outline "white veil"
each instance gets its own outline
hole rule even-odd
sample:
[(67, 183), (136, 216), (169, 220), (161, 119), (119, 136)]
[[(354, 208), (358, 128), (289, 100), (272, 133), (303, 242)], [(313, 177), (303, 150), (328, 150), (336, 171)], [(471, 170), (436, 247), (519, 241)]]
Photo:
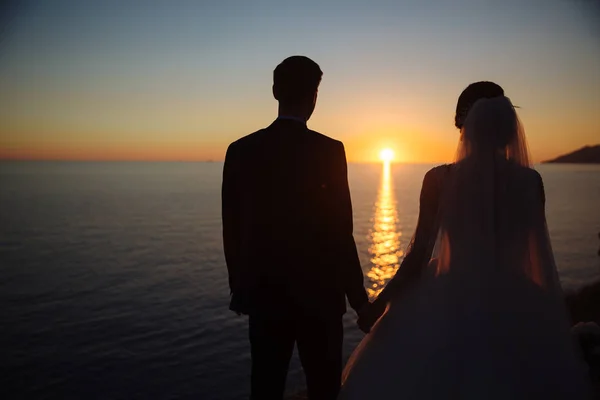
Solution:
[(433, 254), (437, 260), (436, 275), (447, 273), (453, 267), (463, 269), (473, 267), (485, 275), (499, 273), (520, 276), (561, 298), (562, 294), (547, 230), (544, 209), (544, 190), (540, 176), (530, 168), (530, 160), (523, 127), (510, 100), (506, 96), (478, 100), (471, 108), (461, 130), (461, 138), (457, 151), (456, 160), (443, 183), (438, 219), (439, 232)]

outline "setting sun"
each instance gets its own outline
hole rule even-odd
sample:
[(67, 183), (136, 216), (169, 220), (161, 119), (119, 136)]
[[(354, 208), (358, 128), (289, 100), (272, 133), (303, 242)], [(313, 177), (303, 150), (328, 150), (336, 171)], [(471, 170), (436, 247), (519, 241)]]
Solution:
[(381, 161), (385, 162), (389, 162), (393, 160), (394, 158), (394, 152), (393, 150), (389, 148), (382, 149), (379, 155)]

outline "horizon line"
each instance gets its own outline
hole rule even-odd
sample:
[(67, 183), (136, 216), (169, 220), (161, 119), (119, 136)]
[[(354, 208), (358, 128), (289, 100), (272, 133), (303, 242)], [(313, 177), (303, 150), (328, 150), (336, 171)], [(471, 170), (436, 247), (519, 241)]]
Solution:
[[(40, 158), (0, 158), (0, 162), (63, 162), (100, 163), (104, 162), (108, 163), (113, 162), (125, 162), (156, 163), (224, 163), (223, 159), (219, 160), (207, 159), (203, 160), (185, 159), (72, 159)], [(441, 161), (392, 161), (391, 164), (436, 164), (449, 162), (440, 160)], [(383, 161), (347, 161), (348, 164), (383, 164)]]

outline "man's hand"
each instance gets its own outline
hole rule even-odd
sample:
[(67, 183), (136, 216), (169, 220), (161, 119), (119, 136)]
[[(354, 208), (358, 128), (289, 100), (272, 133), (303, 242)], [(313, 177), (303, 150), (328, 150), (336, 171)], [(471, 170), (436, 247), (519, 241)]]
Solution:
[(368, 300), (366, 303), (357, 310), (357, 314), (358, 318), (357, 320), (357, 324), (361, 330), (365, 333), (368, 333), (369, 331), (368, 327), (362, 325), (364, 316), (366, 316), (370, 307), (371, 307), (372, 303)]
[(245, 315), (246, 311), (246, 308), (243, 299), (242, 295), (241, 295), (239, 290), (235, 292), (232, 289), (230, 296), (231, 296), (230, 309), (232, 311), (238, 316), (240, 316)]
[(358, 319), (357, 323), (360, 329), (365, 333), (369, 333), (372, 327), (383, 314), (387, 308), (387, 304), (381, 301), (376, 300), (372, 303), (368, 303), (363, 306), (358, 312)]

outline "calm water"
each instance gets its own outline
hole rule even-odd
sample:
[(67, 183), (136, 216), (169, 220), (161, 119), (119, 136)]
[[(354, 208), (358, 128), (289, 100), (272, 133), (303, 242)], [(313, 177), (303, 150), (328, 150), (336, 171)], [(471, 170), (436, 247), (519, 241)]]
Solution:
[[(220, 235), (220, 163), (0, 163), (0, 280), (2, 364), (0, 382), (4, 398), (168, 398), (227, 399), (245, 398), (249, 387), (249, 350), (246, 319), (228, 312), (228, 288)], [(350, 165), (349, 170), (355, 216), (355, 236), (370, 292), (374, 294), (396, 269), (416, 225), (420, 184), (429, 165), (397, 165), (386, 171), (379, 165)], [(546, 165), (538, 167), (546, 183), (548, 221), (563, 285), (572, 289), (600, 275), (600, 257), (596, 256), (600, 226), (600, 166)], [(350, 312), (346, 317), (345, 357), (350, 353), (361, 337)], [(298, 359), (294, 358), (288, 383), (290, 392), (304, 385)]]

